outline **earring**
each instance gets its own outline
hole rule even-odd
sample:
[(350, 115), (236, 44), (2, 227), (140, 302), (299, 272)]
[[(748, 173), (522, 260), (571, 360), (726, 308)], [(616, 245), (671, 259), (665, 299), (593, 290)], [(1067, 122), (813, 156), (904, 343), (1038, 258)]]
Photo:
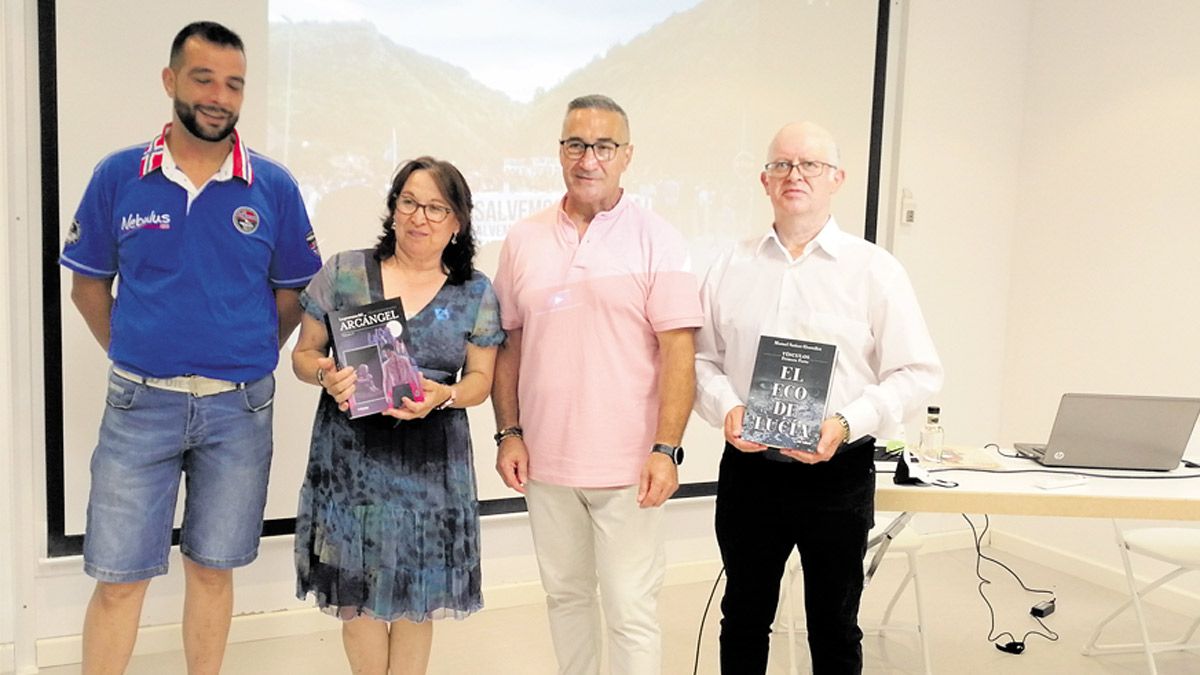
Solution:
[(457, 242), (457, 232), (453, 233), (450, 239), (450, 243), (452, 244), (456, 244)]

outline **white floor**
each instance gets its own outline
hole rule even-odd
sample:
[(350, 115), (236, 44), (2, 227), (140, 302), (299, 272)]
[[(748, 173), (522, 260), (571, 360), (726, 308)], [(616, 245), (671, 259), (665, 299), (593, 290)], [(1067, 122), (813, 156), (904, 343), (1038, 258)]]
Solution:
[[(1146, 672), (1143, 655), (1085, 657), (1079, 652), (1097, 620), (1123, 601), (1121, 595), (1063, 573), (1002, 553), (994, 554), (1018, 572), (1029, 587), (1054, 589), (1058, 608), (1046, 623), (1061, 636), (1055, 643), (1036, 637), (1027, 638), (1025, 652), (1018, 656), (1000, 652), (988, 641), (989, 613), (978, 593), (973, 549), (924, 554), (921, 559), (925, 593), (932, 616), (928, 618), (934, 673), (1059, 674), (1091, 673), (1118, 674)], [(534, 675), (555, 673), (544, 608), (540, 605), (483, 611), (465, 621), (437, 623), (430, 674), (435, 675)], [(224, 675), (305, 674), (333, 674), (348, 673), (335, 620), (330, 618), (330, 631), (229, 646), (223, 671)], [(692, 673), (700, 620), (712, 583), (669, 586), (662, 593), (660, 607), (664, 633), (666, 675)], [(996, 629), (1021, 635), (1038, 627), (1029, 615), (1029, 608), (1043, 598), (1023, 591), (1004, 571), (986, 562), (983, 573), (994, 581), (985, 590), (996, 609)], [(919, 645), (914, 634), (897, 633), (886, 638), (868, 636), (864, 643), (867, 673), (921, 673)], [(861, 621), (865, 626), (881, 614), (904, 567), (903, 560), (889, 560), (865, 595)], [(704, 626), (698, 673), (717, 674), (717, 636), (719, 629), (719, 588)], [(158, 675), (185, 672), (181, 653), (136, 656), (128, 675)], [(1158, 670), (1163, 675), (1200, 674), (1200, 651), (1158, 655)], [(1151, 607), (1151, 621), (1162, 637), (1173, 637), (1191, 623), (1183, 616)], [(772, 644), (770, 674), (788, 674), (787, 636), (777, 632)], [(1112, 635), (1119, 641), (1133, 641), (1136, 627), (1131, 617), (1115, 622)], [(915, 615), (908, 593), (895, 612), (904, 621)], [(73, 675), (81, 671), (78, 665), (42, 669), (46, 675)], [(797, 672), (808, 672), (807, 661), (800, 663)], [(802, 642), (795, 651), (804, 658), (806, 651)]]

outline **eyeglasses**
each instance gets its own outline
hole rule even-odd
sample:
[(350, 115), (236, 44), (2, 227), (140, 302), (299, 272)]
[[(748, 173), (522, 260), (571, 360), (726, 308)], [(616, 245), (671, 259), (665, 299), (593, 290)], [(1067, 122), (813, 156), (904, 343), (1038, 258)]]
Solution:
[(598, 161), (605, 162), (612, 160), (615, 156), (617, 149), (624, 144), (603, 140), (592, 143), (587, 143), (577, 139), (560, 140), (560, 145), (568, 158), (576, 160), (582, 158), (589, 148), (593, 149), (594, 155)]
[(815, 177), (821, 175), (827, 168), (836, 170), (838, 166), (824, 162), (812, 160), (805, 160), (800, 162), (778, 161), (769, 162), (764, 165), (765, 174), (775, 178), (784, 178), (790, 175), (793, 168), (798, 169), (801, 176), (807, 178)]
[(439, 223), (445, 220), (453, 211), (450, 207), (434, 204), (421, 204), (409, 197), (405, 196), (398, 197), (395, 208), (397, 212), (403, 215), (413, 215), (419, 209), (423, 209), (425, 217), (428, 221), (435, 223)]

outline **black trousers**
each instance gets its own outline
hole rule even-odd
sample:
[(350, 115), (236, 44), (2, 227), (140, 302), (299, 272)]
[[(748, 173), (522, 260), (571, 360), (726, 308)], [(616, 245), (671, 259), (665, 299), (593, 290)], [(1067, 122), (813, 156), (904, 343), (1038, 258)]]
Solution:
[(844, 449), (829, 462), (816, 465), (769, 460), (763, 453), (743, 453), (727, 444), (721, 461), (716, 504), (716, 533), (728, 582), (721, 604), (720, 662), (722, 672), (729, 675), (757, 674), (766, 672), (771, 624), (776, 613), (782, 575), (792, 548), (797, 546), (802, 562), (808, 641), (815, 675), (858, 674), (862, 673), (862, 632), (856, 623), (863, 585), (863, 563), (869, 531), (873, 525), (875, 480), (871, 438), (864, 438)]

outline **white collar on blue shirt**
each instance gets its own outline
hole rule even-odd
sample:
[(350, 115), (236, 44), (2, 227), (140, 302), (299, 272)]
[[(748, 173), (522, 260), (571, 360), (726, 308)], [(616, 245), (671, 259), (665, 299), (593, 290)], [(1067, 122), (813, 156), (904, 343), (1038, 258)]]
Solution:
[(164, 142), (162, 149), (161, 172), (166, 179), (184, 189), (187, 195), (187, 210), (189, 211), (193, 202), (208, 184), (232, 180), (235, 176), (234, 171), (234, 153), (230, 152), (216, 172), (202, 186), (195, 186), (185, 173), (177, 166), (168, 148)]
[[(234, 178), (234, 153), (231, 151), (218, 169), (210, 178), (208, 182), (215, 182), (226, 181)], [(170, 176), (176, 172), (182, 174), (174, 160), (169, 148), (164, 144), (163, 148), (162, 169), (165, 174)]]

